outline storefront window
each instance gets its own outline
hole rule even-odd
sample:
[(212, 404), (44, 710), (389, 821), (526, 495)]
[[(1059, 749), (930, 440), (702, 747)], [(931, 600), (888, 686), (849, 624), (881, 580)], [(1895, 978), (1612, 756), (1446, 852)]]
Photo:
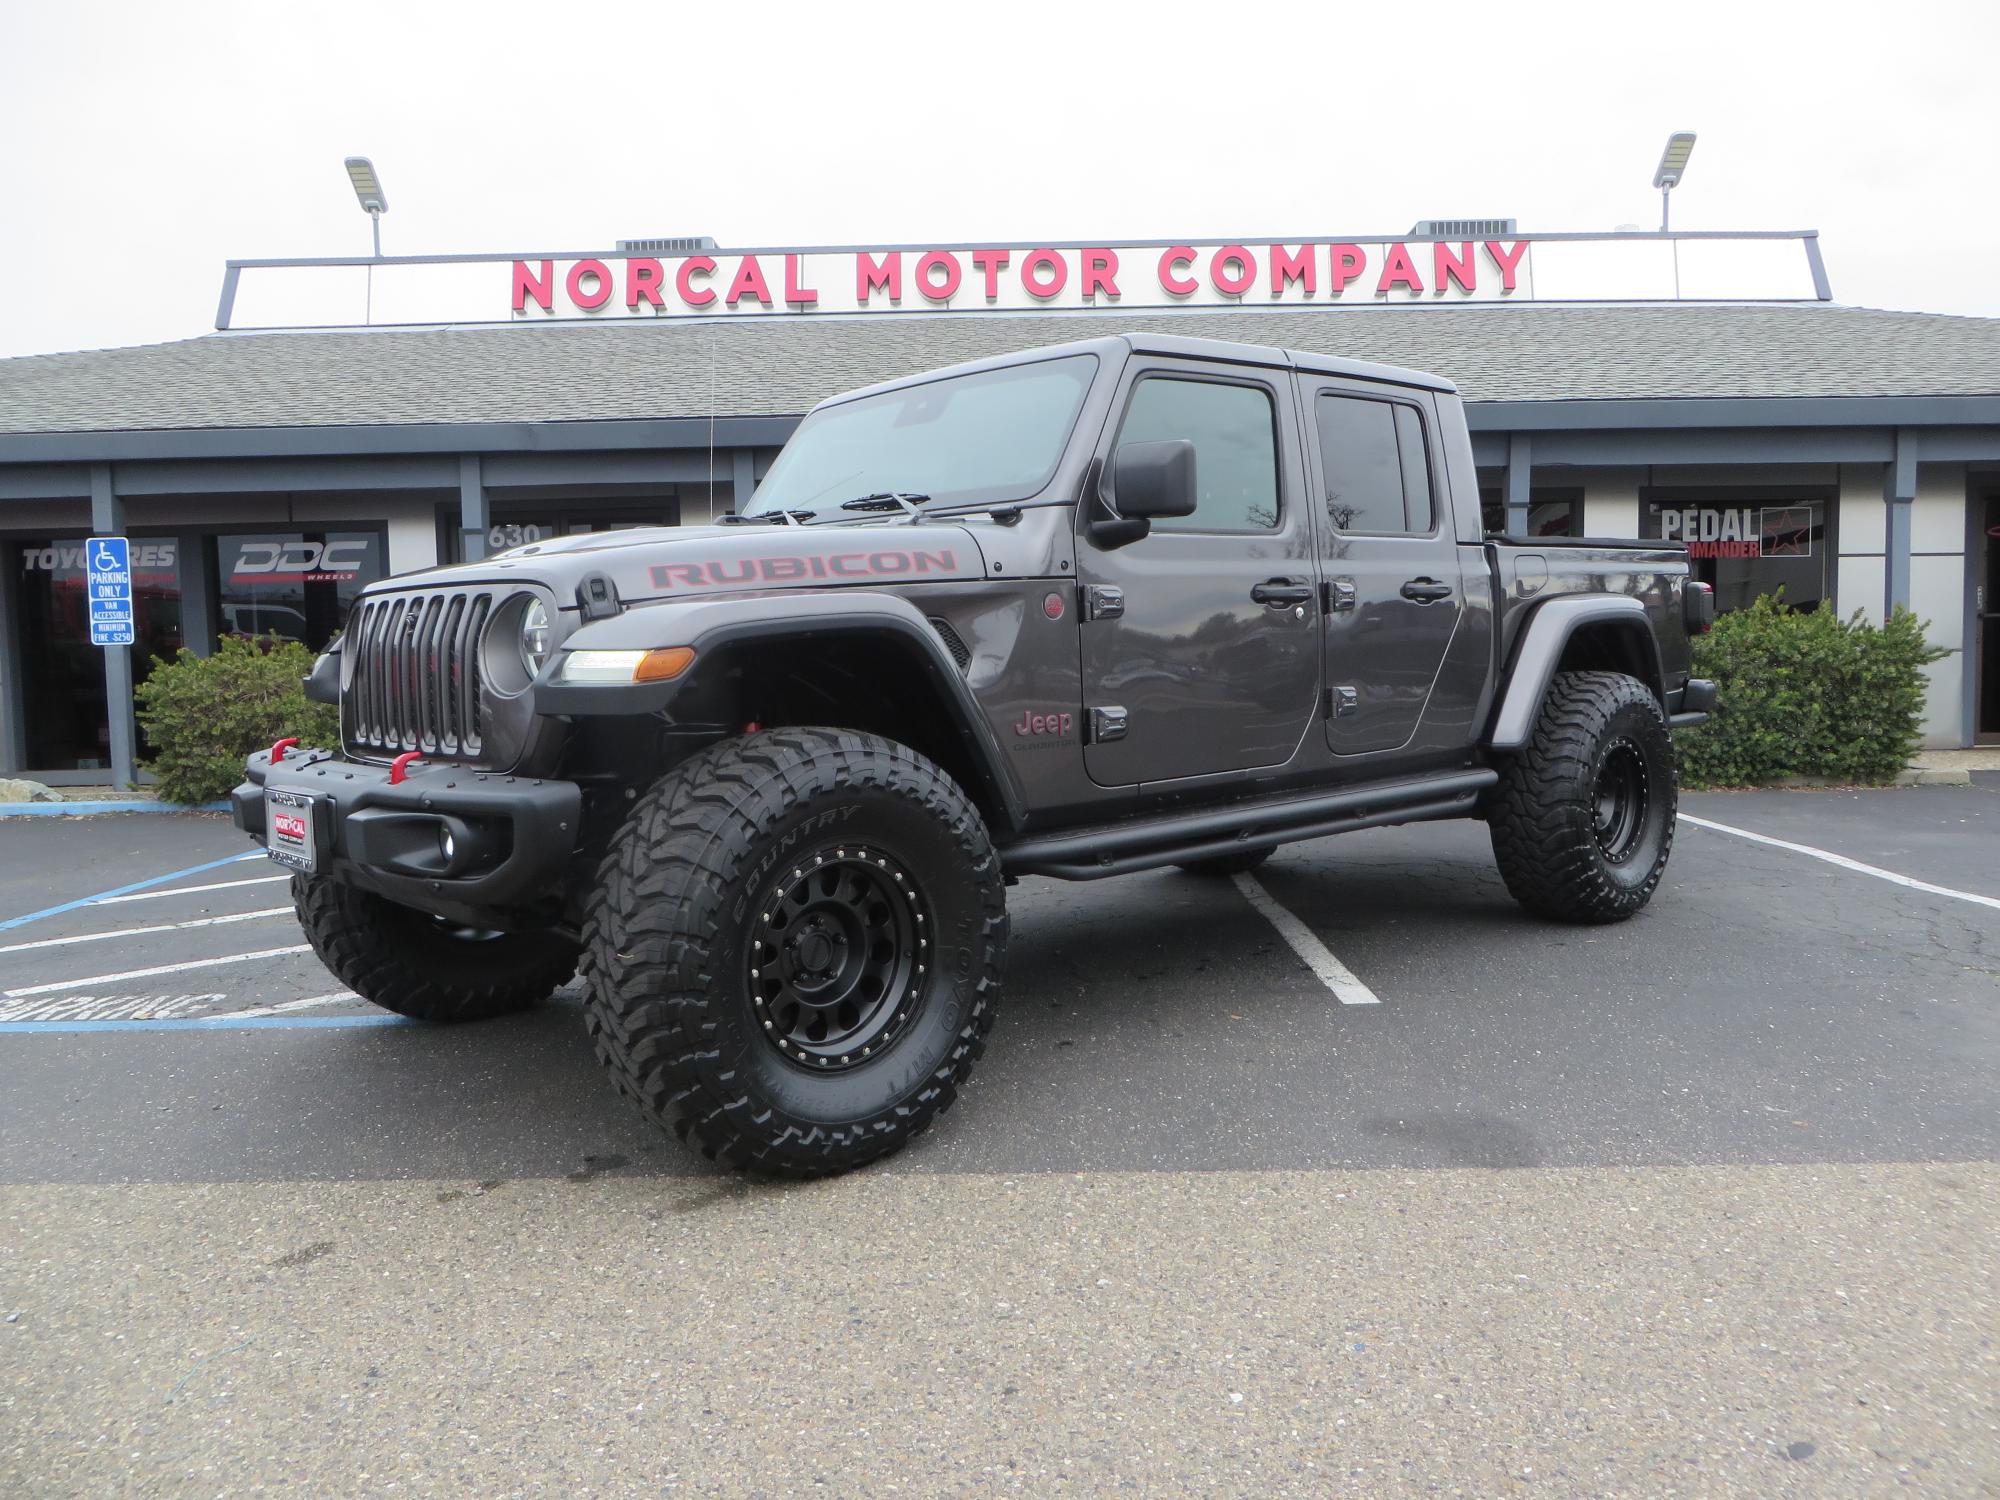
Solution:
[(1718, 610), (1742, 609), (1761, 596), (1782, 591), (1785, 604), (1802, 611), (1816, 608), (1826, 597), (1826, 497), (1802, 496), (1792, 491), (1717, 498), (1714, 494), (1645, 490), (1641, 498), (1641, 531), (1647, 537), (1687, 544), (1693, 576), (1714, 586)]
[[(680, 524), (679, 501), (672, 492), (644, 500), (613, 503), (582, 501), (513, 501), (496, 505), (484, 539), (487, 557), (517, 547), (568, 535)], [(453, 563), (465, 561), (463, 539), (457, 527), (458, 511), (456, 505), (439, 508), (439, 557)]]
[[(20, 641), (28, 767), (39, 770), (101, 769), (111, 764), (103, 664), (104, 650), (90, 643), (86, 611), (83, 537), (21, 543), (18, 552), (18, 620), (13, 622)], [(178, 547), (175, 539), (132, 539), (137, 644), (130, 649), (135, 683), (145, 679), (155, 656), (171, 657), (183, 644)]]
[[(1582, 535), (1582, 490), (1574, 488), (1534, 486), (1531, 490), (1526, 535), (1533, 537), (1562, 537)], [(1482, 485), (1480, 492), (1483, 528), (1490, 534), (1502, 534), (1508, 530), (1503, 490), (1497, 486)]]
[(382, 537), (377, 532), (314, 532), (223, 535), (215, 539), (219, 633), (246, 636), (274, 635), (320, 650), (344, 622), (349, 608), (364, 586), (384, 576)]

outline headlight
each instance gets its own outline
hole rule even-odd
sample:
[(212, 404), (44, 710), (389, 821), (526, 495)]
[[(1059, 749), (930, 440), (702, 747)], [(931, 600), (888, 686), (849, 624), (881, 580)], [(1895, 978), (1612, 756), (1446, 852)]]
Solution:
[(521, 617), (519, 641), (523, 662), (531, 678), (537, 674), (549, 656), (551, 642), (550, 619), (545, 605), (538, 599), (531, 599), (523, 611)]
[(696, 653), (688, 646), (646, 650), (573, 650), (566, 652), (558, 673), (558, 680), (566, 683), (602, 685), (673, 680), (683, 674), (692, 663)]

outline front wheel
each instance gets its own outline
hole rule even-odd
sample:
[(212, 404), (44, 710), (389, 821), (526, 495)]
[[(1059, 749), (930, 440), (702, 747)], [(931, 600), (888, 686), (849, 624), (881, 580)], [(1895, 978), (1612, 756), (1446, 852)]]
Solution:
[(899, 1149), (949, 1106), (982, 1049), (997, 1003), (1007, 924), (1001, 868), (980, 815), (947, 774), (909, 748), (871, 735), (831, 728), (783, 728), (726, 741), (691, 758), (640, 799), (608, 848), (584, 937), (588, 1027), (612, 1079), (650, 1118), (717, 1161), (766, 1176), (811, 1177), (848, 1170)]
[(364, 1000), (410, 1018), (435, 1022), (474, 1021), (515, 1012), (539, 1004), (577, 972), (578, 945), (552, 931), (502, 932), (464, 928), (327, 877), (293, 876), (292, 892), (299, 921), (313, 949), (332, 974)]
[(1627, 919), (1646, 905), (1662, 877), (1672, 845), (1677, 807), (1677, 785), (1672, 743), (1660, 706), (1646, 685), (1623, 673), (1594, 671), (1558, 673), (1550, 685), (1531, 741), (1504, 766), (1486, 813), (1496, 861), (1510, 893), (1527, 909), (1545, 917), (1575, 923), (1605, 923)]

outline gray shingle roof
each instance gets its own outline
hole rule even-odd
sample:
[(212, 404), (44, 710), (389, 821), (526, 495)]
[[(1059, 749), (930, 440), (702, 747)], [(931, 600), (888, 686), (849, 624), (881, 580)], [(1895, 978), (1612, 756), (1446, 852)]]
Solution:
[(1463, 306), (1131, 315), (1118, 313), (765, 319), (724, 324), (640, 323), (216, 335), (163, 345), (0, 360), (0, 433), (407, 424), (800, 414), (823, 396), (923, 369), (1125, 328), (1219, 337), (1413, 366), (1451, 376), (1471, 401), (1643, 398), (1977, 395), (2000, 394), (2000, 320), (1818, 306)]

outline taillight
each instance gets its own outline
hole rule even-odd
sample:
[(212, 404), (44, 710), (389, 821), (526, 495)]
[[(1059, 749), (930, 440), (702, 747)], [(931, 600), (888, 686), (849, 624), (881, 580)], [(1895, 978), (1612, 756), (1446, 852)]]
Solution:
[(1690, 580), (1684, 585), (1683, 602), (1684, 621), (1689, 635), (1705, 634), (1714, 624), (1715, 607), (1713, 586), (1704, 582)]

